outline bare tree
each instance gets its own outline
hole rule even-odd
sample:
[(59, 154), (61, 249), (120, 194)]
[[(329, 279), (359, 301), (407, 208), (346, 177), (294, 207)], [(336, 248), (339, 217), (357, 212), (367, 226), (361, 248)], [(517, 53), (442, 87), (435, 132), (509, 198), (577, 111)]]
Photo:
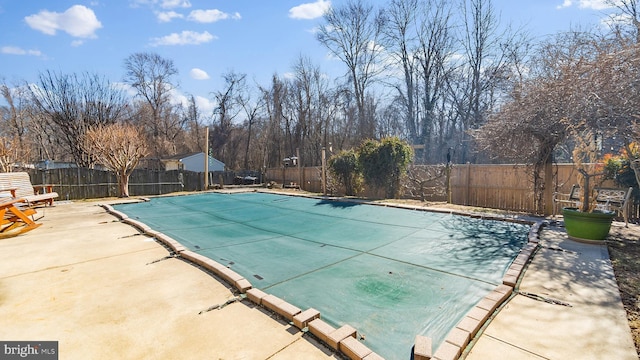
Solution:
[[(479, 143), (494, 154), (532, 164), (534, 168), (534, 188), (539, 210), (544, 205), (549, 208), (549, 181), (552, 176), (547, 170), (542, 178), (541, 170), (553, 161), (553, 151), (578, 128), (583, 132), (596, 134), (600, 137), (615, 137), (626, 146), (634, 141), (634, 129), (640, 116), (640, 50), (636, 44), (621, 43), (619, 38), (576, 32), (570, 32), (559, 35), (541, 47), (532, 68), (532, 77), (513, 89), (512, 100), (505, 104), (476, 135)], [(541, 193), (546, 189), (547, 198), (543, 201)]]
[(201, 121), (201, 115), (195, 100), (195, 98), (192, 94), (189, 98), (188, 105), (184, 115), (185, 121), (187, 125), (190, 137), (189, 144), (188, 144), (191, 151), (198, 150), (207, 153), (208, 148), (208, 144), (204, 144), (204, 137), (201, 133), (202, 126)]
[(0, 93), (7, 104), (7, 107), (0, 107), (0, 130), (0, 137), (4, 137), (4, 144), (12, 143), (13, 152), (13, 162), (28, 162), (31, 158), (33, 147), (33, 135), (30, 130), (32, 121), (32, 107), (29, 101), (29, 91), (27, 87), (21, 86), (10, 88), (5, 82), (0, 85)]
[(465, 53), (464, 64), (460, 67), (461, 75), (459, 79), (464, 82), (463, 92), (454, 92), (456, 106), (461, 113), (463, 137), (462, 142), (462, 161), (466, 162), (470, 149), (470, 139), (468, 131), (479, 128), (486, 120), (486, 116), (492, 109), (498, 96), (497, 90), (501, 81), (509, 78), (510, 65), (504, 49), (511, 41), (513, 36), (505, 32), (499, 32), (499, 19), (491, 0), (463, 0), (461, 7), (463, 22), (461, 40)]
[[(439, 131), (442, 139), (443, 129), (437, 127), (437, 119), (442, 118), (442, 114), (438, 114), (438, 104), (444, 102), (447, 89), (447, 82), (453, 69), (453, 62), (450, 61), (453, 54), (453, 46), (455, 39), (452, 32), (453, 26), (451, 22), (451, 8), (446, 1), (436, 0), (431, 0), (424, 3), (418, 30), (418, 47), (415, 52), (419, 70), (418, 74), (419, 84), (416, 97), (419, 102), (418, 108), (421, 115), (419, 119), (419, 143), (424, 145), (423, 159), (432, 161), (436, 160), (432, 150), (447, 147), (440, 142), (432, 145), (434, 138), (433, 133)], [(427, 159), (427, 154), (431, 154), (431, 158)]]
[(582, 91), (587, 93), (588, 100), (591, 107), (590, 127), (601, 137), (612, 137), (621, 142), (631, 168), (634, 171), (638, 186), (640, 187), (640, 160), (631, 147), (638, 144), (640, 125), (640, 42), (630, 41), (616, 38), (612, 41), (598, 41), (597, 46), (598, 52), (592, 61), (584, 64), (581, 78), (587, 80), (582, 83)]
[(269, 88), (261, 88), (262, 96), (264, 100), (267, 120), (258, 140), (263, 152), (262, 154), (263, 168), (275, 166), (280, 166), (280, 162), (284, 157), (285, 141), (283, 121), (284, 121), (283, 109), (287, 95), (287, 86), (284, 81), (274, 74)]
[(366, 113), (366, 97), (368, 88), (382, 69), (378, 61), (381, 53), (381, 40), (384, 18), (381, 12), (375, 13), (373, 7), (362, 0), (350, 0), (341, 7), (329, 9), (324, 16), (325, 24), (319, 27), (317, 35), (318, 41), (347, 66), (349, 83), (351, 83), (357, 108), (358, 128), (361, 138), (373, 138), (375, 134), (375, 124), (371, 115)]
[(25, 134), (27, 130), (27, 119), (24, 113), (24, 107), (20, 106), (21, 104), (15, 102), (23, 98), (23, 97), (18, 96), (17, 100), (12, 93), (11, 89), (4, 82), (0, 86), (0, 93), (8, 105), (6, 109), (6, 119), (3, 119), (6, 124), (6, 130), (8, 130), (17, 136), (19, 146), (23, 148)]
[(238, 97), (239, 103), (244, 113), (245, 117), (244, 128), (246, 136), (246, 140), (244, 154), (243, 169), (249, 169), (256, 164), (252, 161), (251, 162), (250, 150), (253, 139), (254, 125), (259, 120), (261, 111), (264, 111), (265, 101), (265, 97), (259, 97), (254, 100), (252, 94), (246, 89), (246, 91)]
[[(617, 8), (624, 17), (623, 21), (628, 19), (628, 22), (631, 26), (632, 31), (632, 35), (637, 43), (640, 43), (640, 0), (606, 0), (606, 3), (612, 6)], [(619, 23), (618, 19), (614, 19), (615, 23)]]
[(96, 157), (97, 161), (108, 168), (116, 174), (118, 181), (120, 197), (129, 197), (129, 191), (128, 187), (130, 175), (136, 167), (140, 159), (148, 154), (146, 143), (142, 133), (139, 128), (129, 125), (121, 123), (112, 124), (93, 127), (86, 132), (84, 139), (85, 147)]
[(126, 104), (124, 93), (112, 86), (105, 78), (95, 74), (85, 73), (79, 76), (75, 74), (59, 74), (48, 71), (40, 74), (38, 83), (30, 88), (32, 100), (38, 112), (42, 114), (51, 128), (55, 130), (56, 140), (65, 146), (68, 152), (79, 166), (91, 167), (94, 160), (84, 147), (82, 139), (86, 131), (92, 126), (114, 123), (124, 114)]
[(239, 149), (233, 145), (240, 140), (234, 136), (236, 131), (233, 121), (238, 115), (242, 109), (240, 105), (241, 102), (239, 97), (246, 88), (246, 74), (229, 71), (223, 77), (225, 84), (225, 88), (216, 92), (213, 94), (217, 104), (213, 114), (218, 118), (214, 124), (212, 134), (210, 139), (213, 152), (230, 168), (234, 168), (238, 161), (237, 156)]
[(415, 62), (416, 58), (413, 53), (416, 40), (416, 18), (419, 7), (419, 0), (391, 0), (388, 5), (387, 14), (387, 20), (383, 29), (385, 47), (398, 67), (402, 70), (402, 80), (394, 87), (397, 93), (397, 102), (402, 108), (402, 112), (409, 134), (409, 138), (413, 144), (418, 143), (418, 126), (417, 105), (414, 99), (416, 91), (416, 74), (415, 70), (416, 66)]
[(0, 136), (0, 172), (10, 172), (13, 170), (13, 166), (18, 162), (18, 143), (17, 138), (11, 138)]
[[(162, 137), (163, 128), (166, 129), (166, 122), (172, 122), (167, 117), (171, 116), (172, 110), (170, 99), (171, 92), (176, 86), (173, 82), (173, 78), (179, 73), (172, 60), (166, 59), (155, 53), (144, 53), (135, 53), (126, 58), (124, 63), (125, 69), (125, 82), (136, 89), (138, 96), (142, 98), (149, 107), (150, 111), (150, 115), (148, 119), (141, 119), (144, 123), (151, 135), (152, 139), (156, 140), (160, 144), (168, 139)], [(162, 155), (161, 145), (155, 143), (151, 143), (155, 157), (156, 156)]]

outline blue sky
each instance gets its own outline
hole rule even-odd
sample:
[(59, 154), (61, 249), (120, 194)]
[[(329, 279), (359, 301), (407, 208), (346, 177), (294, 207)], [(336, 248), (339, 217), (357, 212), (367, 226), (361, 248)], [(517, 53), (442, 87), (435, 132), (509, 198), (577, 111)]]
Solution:
[[(273, 73), (283, 75), (291, 70), (292, 65), (300, 55), (308, 57), (324, 71), (341, 71), (341, 64), (327, 56), (327, 51), (315, 39), (313, 29), (321, 23), (323, 10), (331, 5), (339, 6), (347, 0), (244, 0), (226, 1), (203, 0), (0, 0), (0, 79), (10, 84), (25, 80), (33, 83), (40, 72), (48, 70), (65, 73), (96, 72), (115, 82), (121, 81), (124, 73), (124, 59), (135, 52), (154, 52), (173, 61), (179, 70), (177, 99), (184, 94), (192, 94), (197, 97), (201, 110), (208, 111), (212, 106), (210, 93), (223, 88), (222, 74), (232, 70), (239, 73), (247, 73), (249, 81), (267, 86)], [(597, 26), (609, 11), (602, 0), (494, 0), (493, 4), (500, 13), (502, 22), (525, 27), (533, 35), (538, 37), (568, 29), (573, 25)], [(373, 4), (385, 4), (383, 0), (369, 0)]]

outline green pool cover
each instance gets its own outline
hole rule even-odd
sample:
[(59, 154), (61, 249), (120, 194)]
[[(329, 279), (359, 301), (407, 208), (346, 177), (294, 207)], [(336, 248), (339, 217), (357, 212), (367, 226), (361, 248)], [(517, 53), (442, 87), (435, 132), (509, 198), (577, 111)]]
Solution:
[(478, 301), (501, 283), (503, 275), (527, 239), (529, 226), (500, 221), (479, 219), (456, 215), (300, 197), (258, 193), (243, 193), (231, 194), (207, 193), (196, 195), (153, 198), (150, 202), (118, 205), (117, 209), (174, 238), (188, 248), (229, 267), (250, 281), (254, 287), (277, 296), (302, 309), (313, 307), (320, 311), (323, 319), (337, 328), (348, 323), (366, 336), (365, 345), (387, 359), (409, 359), (416, 334), (432, 337), (435, 351), (447, 334)]

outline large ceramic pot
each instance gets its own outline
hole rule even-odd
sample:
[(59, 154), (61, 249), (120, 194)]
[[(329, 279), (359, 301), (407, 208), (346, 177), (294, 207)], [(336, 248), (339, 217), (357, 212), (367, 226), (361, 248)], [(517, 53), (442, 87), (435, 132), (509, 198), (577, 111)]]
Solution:
[(563, 208), (563, 214), (565, 227), (569, 238), (579, 241), (594, 242), (603, 241), (608, 235), (615, 212), (608, 212), (596, 211), (588, 213), (579, 211), (577, 208)]

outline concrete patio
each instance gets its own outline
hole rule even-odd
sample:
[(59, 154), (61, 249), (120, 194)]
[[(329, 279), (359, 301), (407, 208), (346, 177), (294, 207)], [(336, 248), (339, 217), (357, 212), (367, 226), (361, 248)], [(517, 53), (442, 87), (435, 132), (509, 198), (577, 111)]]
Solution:
[[(60, 359), (170, 359), (174, 358), (243, 359), (337, 359), (341, 356), (271, 313), (246, 301), (237, 301), (211, 311), (202, 311), (234, 299), (237, 295), (229, 285), (181, 259), (169, 257), (166, 249), (131, 226), (122, 223), (92, 201), (61, 203), (39, 211), (45, 215), (39, 228), (17, 237), (0, 240), (0, 250), (4, 255), (0, 268), (0, 340), (58, 340)], [(582, 244), (567, 240), (561, 228), (544, 228), (540, 246), (519, 285), (520, 294), (513, 296), (474, 342), (473, 349), (462, 355), (469, 359), (638, 359), (605, 246)], [(535, 294), (538, 300), (521, 294)]]

